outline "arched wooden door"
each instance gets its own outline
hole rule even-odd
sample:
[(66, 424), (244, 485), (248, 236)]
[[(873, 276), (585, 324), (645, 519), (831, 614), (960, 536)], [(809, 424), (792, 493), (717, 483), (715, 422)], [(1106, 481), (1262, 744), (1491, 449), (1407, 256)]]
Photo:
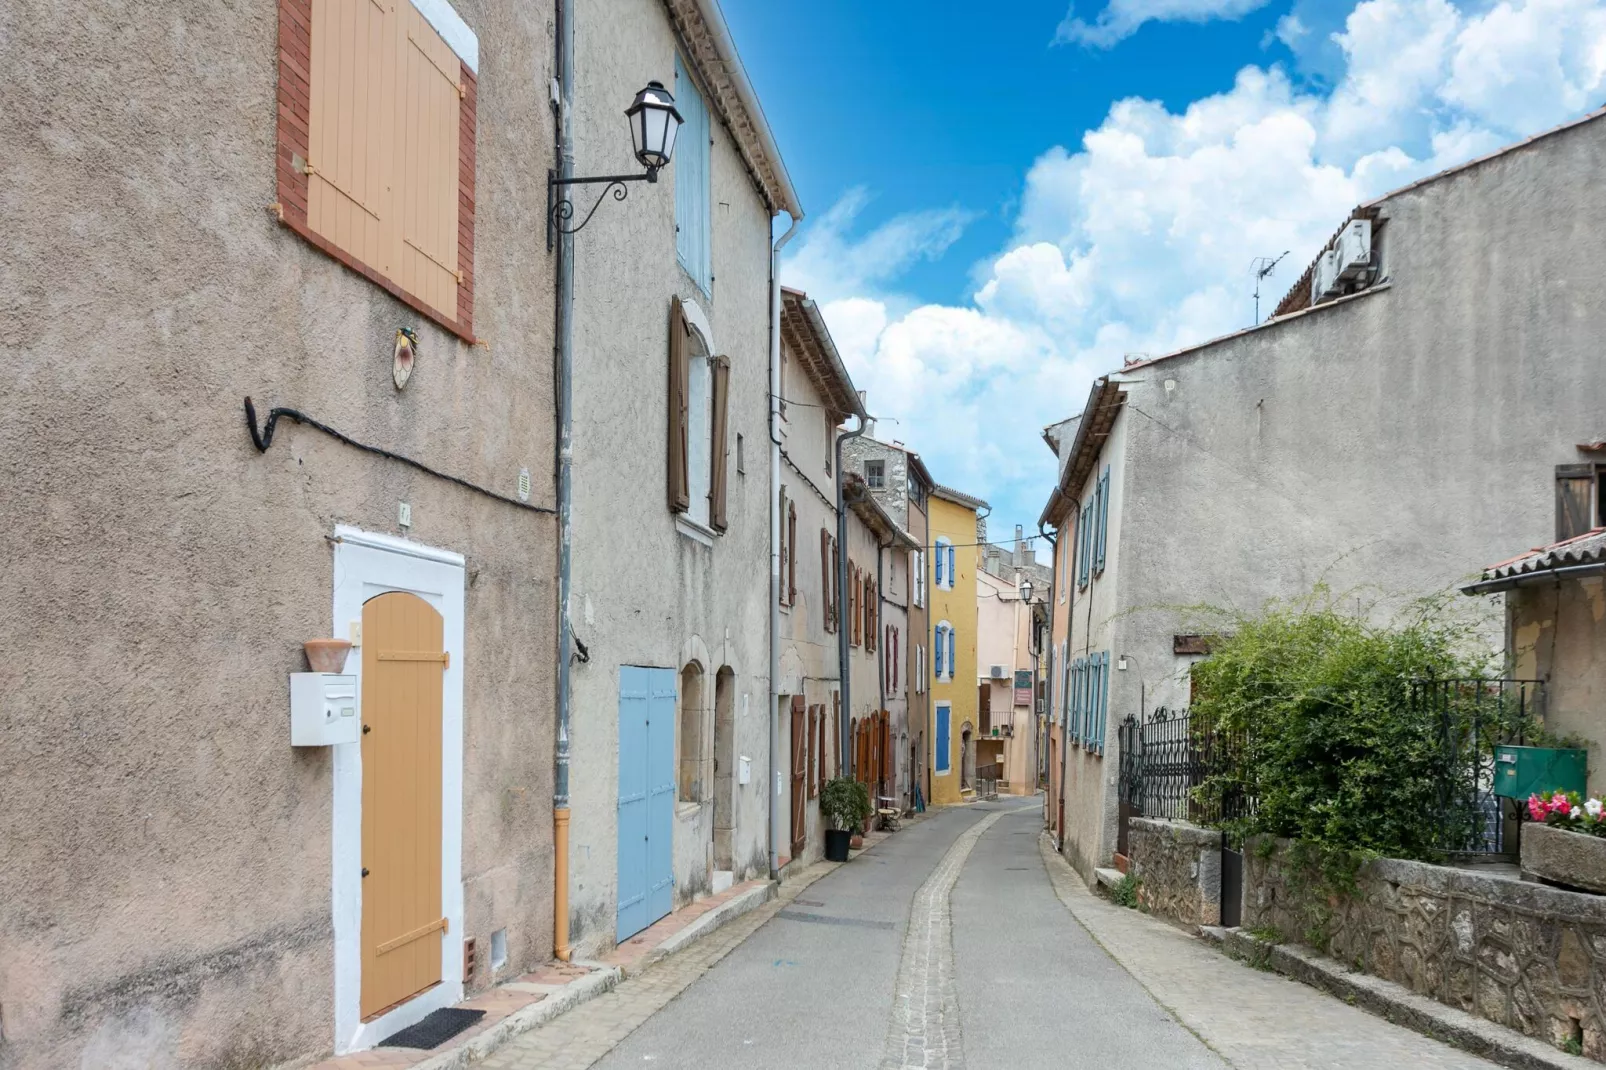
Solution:
[(366, 1019), (442, 980), (441, 932), (446, 926), (442, 911), (442, 716), (445, 655), (443, 617), (423, 599), (409, 593), (389, 592), (365, 602), (362, 614), (362, 853), (360, 1014)]

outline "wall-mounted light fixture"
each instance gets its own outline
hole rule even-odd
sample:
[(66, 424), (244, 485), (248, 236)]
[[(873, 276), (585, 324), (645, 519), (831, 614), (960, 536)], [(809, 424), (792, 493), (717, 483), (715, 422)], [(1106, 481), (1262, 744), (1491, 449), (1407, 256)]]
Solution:
[[(659, 170), (668, 165), (671, 160), (679, 127), (684, 120), (675, 108), (672, 94), (659, 81), (651, 81), (637, 95), (625, 114), (629, 121), (635, 158), (645, 169), (642, 174), (601, 176), (580, 178), (560, 178), (555, 170), (549, 170), (548, 197), (548, 250), (553, 250), (557, 233), (572, 234), (584, 228), (610, 191), (617, 202), (627, 198), (629, 182), (642, 181), (656, 183)], [(566, 225), (575, 216), (575, 205), (566, 197), (558, 197), (561, 186), (602, 184), (604, 188), (591, 208), (577, 225)]]

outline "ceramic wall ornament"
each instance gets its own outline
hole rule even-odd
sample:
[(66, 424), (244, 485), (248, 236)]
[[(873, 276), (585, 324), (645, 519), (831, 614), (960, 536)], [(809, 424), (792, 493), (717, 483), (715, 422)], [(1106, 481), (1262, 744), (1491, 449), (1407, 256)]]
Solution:
[(417, 353), (418, 342), (416, 333), (411, 327), (402, 327), (397, 330), (395, 338), (393, 369), (393, 379), (397, 390), (403, 389), (407, 385), (413, 370)]

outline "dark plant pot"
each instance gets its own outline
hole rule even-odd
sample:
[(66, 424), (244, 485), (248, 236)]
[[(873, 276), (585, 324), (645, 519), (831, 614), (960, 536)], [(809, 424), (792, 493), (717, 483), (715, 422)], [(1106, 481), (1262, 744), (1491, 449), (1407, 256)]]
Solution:
[(825, 832), (825, 860), (835, 862), (845, 862), (849, 860), (850, 841), (851, 835), (848, 831), (830, 829)]

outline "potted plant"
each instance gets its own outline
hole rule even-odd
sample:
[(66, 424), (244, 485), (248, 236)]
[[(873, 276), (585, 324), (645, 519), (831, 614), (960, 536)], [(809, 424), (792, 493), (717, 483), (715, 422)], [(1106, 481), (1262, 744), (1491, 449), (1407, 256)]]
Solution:
[(1526, 804), (1532, 822), (1522, 829), (1520, 856), (1522, 870), (1547, 881), (1606, 894), (1606, 807), (1599, 798), (1582, 799), (1577, 792), (1554, 792), (1531, 795)]
[(872, 811), (868, 790), (864, 785), (849, 777), (838, 777), (827, 781), (820, 795), (820, 810), (822, 818), (828, 826), (825, 836), (825, 858), (829, 861), (844, 862), (848, 860), (852, 832), (861, 827)]

